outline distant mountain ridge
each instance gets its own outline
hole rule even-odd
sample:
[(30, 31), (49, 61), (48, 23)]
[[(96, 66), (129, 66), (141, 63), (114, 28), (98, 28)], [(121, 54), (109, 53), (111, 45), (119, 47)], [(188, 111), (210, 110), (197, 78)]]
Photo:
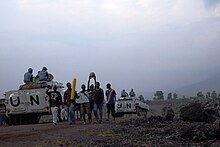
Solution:
[[(167, 94), (171, 92), (173, 93), (177, 93), (179, 98), (182, 98), (183, 96), (183, 95), (187, 97), (191, 97), (196, 96), (199, 91), (202, 91), (204, 95), (209, 91), (209, 92), (213, 92), (211, 91), (215, 90), (217, 94), (220, 94), (220, 73), (219, 73), (205, 80), (201, 81), (197, 83), (192, 84), (179, 88), (168, 91), (163, 91), (164, 93), (164, 99), (168, 98), (167, 97)], [(142, 92), (143, 96), (144, 94), (145, 99), (152, 100), (156, 91), (152, 91), (154, 92)]]
[(180, 97), (184, 96), (182, 95), (189, 96), (196, 96), (197, 92), (202, 91), (205, 96), (206, 92), (212, 92), (214, 90), (218, 93), (220, 93), (220, 73), (218, 74), (216, 74), (216, 75), (209, 78), (203, 81), (196, 83), (180, 88), (177, 89), (172, 91), (172, 92), (176, 92), (179, 96)]

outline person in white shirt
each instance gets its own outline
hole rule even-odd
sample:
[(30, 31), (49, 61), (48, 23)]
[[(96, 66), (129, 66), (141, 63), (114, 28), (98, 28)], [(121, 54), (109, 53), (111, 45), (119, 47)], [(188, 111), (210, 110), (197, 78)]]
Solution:
[(78, 93), (78, 98), (76, 99), (76, 103), (79, 103), (80, 105), (80, 111), (83, 118), (84, 124), (86, 124), (86, 118), (85, 114), (87, 114), (88, 115), (89, 123), (91, 123), (91, 112), (89, 100), (89, 95), (87, 91), (86, 90), (86, 86), (83, 84), (81, 87), (82, 90)]

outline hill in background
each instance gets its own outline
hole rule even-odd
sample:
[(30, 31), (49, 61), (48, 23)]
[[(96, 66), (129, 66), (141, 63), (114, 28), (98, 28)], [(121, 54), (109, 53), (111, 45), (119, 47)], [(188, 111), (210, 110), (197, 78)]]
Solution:
[(177, 89), (172, 92), (176, 92), (181, 98), (184, 95), (188, 97), (192, 96), (196, 96), (197, 94), (197, 92), (202, 91), (204, 95), (205, 95), (207, 91), (212, 92), (214, 90), (218, 93), (220, 93), (220, 74), (216, 75), (212, 77), (211, 77), (206, 80), (196, 83), (180, 88)]
[[(168, 91), (163, 91), (164, 93), (164, 97), (166, 100), (168, 92), (177, 93), (179, 98), (182, 98), (183, 96), (183, 95), (187, 97), (191, 97), (196, 96), (199, 91), (203, 91), (201, 92), (205, 95), (207, 91), (212, 92), (214, 89), (219, 95), (220, 93), (220, 74), (216, 74), (216, 75), (209, 78), (203, 81), (197, 82), (199, 83), (194, 83), (190, 85), (185, 86), (180, 88)], [(145, 99), (152, 100), (156, 91), (151, 91), (153, 92), (142, 92), (143, 96), (144, 94)]]

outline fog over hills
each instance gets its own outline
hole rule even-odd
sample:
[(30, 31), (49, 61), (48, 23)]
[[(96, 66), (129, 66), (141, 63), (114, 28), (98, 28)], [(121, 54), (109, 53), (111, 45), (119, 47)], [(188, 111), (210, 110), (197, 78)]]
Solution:
[(196, 95), (198, 91), (202, 91), (203, 93), (204, 94), (209, 91), (212, 92), (214, 90), (218, 93), (220, 93), (220, 74), (217, 74), (203, 81), (196, 83), (180, 88), (179, 88), (173, 91), (175, 91), (181, 98), (183, 95), (188, 96), (196, 96)]
[[(197, 92), (202, 91), (203, 94), (205, 95), (207, 91), (212, 92), (214, 89), (219, 95), (220, 93), (220, 73), (215, 75), (211, 77), (210, 77), (205, 80), (195, 83), (189, 84), (191, 85), (186, 85), (186, 86), (175, 89), (168, 91), (170, 90), (162, 90), (164, 94), (164, 98), (166, 99), (169, 92), (176, 93), (178, 94), (178, 98), (182, 98), (183, 96), (183, 95), (187, 97), (192, 97), (197, 95)], [(151, 91), (153, 92), (139, 92), (144, 95), (145, 99), (147, 99), (152, 100), (156, 91)], [(158, 90), (160, 90), (159, 88)]]

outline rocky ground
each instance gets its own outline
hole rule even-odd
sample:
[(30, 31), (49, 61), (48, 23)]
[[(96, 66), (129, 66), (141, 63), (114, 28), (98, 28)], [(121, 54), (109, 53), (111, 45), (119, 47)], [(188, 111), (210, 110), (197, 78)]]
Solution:
[(210, 146), (217, 142), (219, 146), (219, 133), (215, 132), (212, 124), (208, 123), (194, 122), (195, 123), (180, 120), (168, 121), (163, 121), (161, 117), (153, 117), (153, 116), (146, 120), (142, 119), (133, 119), (126, 122), (120, 124), (120, 128), (114, 129), (115, 134), (121, 134), (122, 138), (119, 139), (120, 143), (115, 145), (123, 146), (127, 146), (131, 145), (138, 146)]
[[(54, 126), (50, 123), (46, 123), (31, 125), (9, 126), (0, 126), (0, 146), (33, 146), (37, 147), (50, 146), (121, 146), (156, 146), (154, 147), (163, 146), (179, 146), (183, 147), (187, 146), (209, 146), (216, 147), (220, 146), (220, 136), (219, 125), (216, 127), (214, 122), (198, 122), (183, 120), (178, 117), (180, 108), (188, 103), (175, 104), (171, 103), (158, 102), (156, 103), (150, 103), (151, 110), (147, 119), (130, 115), (126, 116), (123, 118), (117, 118), (117, 120), (108, 122), (104, 121), (100, 124), (95, 123), (83, 125), (82, 121), (77, 121), (75, 125), (70, 125), (66, 122), (63, 122), (56, 126)], [(176, 115), (173, 120), (165, 120), (160, 116), (163, 106), (172, 106)]]

